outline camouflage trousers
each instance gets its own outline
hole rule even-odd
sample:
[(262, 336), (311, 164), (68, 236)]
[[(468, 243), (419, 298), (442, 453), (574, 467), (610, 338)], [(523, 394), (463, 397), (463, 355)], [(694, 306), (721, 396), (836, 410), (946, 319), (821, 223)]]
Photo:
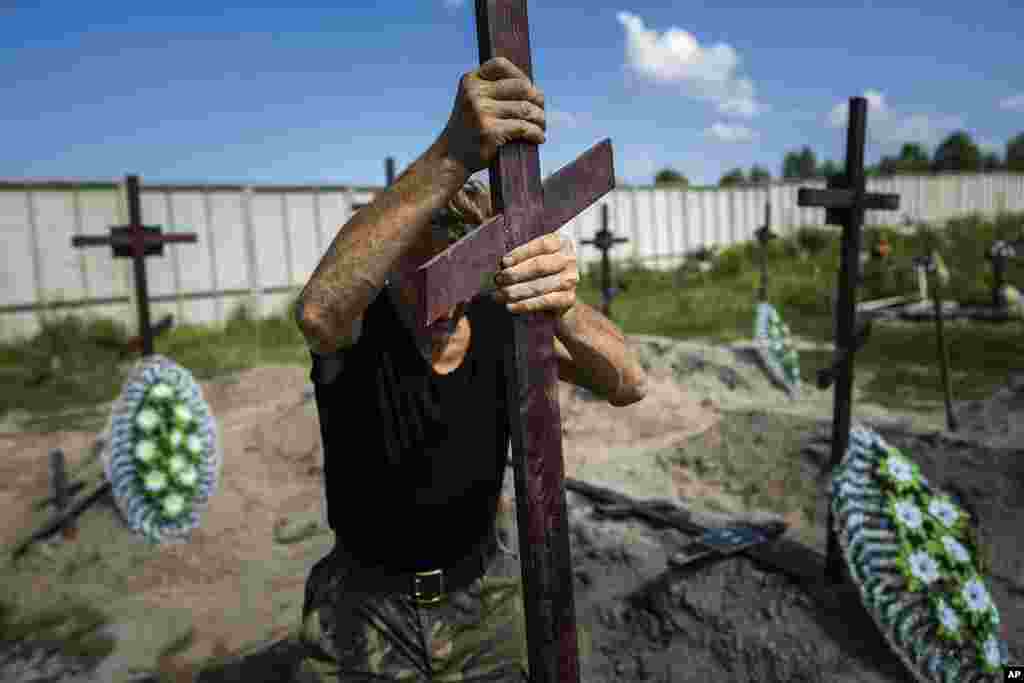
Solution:
[(519, 562), (514, 556), (500, 548), (483, 575), (465, 588), (448, 593), (440, 603), (422, 606), (405, 594), (368, 594), (346, 589), (346, 571), (350, 571), (343, 552), (337, 549), (314, 565), (307, 582), (300, 639), (305, 651), (300, 667), (300, 679), (327, 682), (399, 681), (440, 683), (481, 681), (507, 683), (528, 681), (527, 654)]

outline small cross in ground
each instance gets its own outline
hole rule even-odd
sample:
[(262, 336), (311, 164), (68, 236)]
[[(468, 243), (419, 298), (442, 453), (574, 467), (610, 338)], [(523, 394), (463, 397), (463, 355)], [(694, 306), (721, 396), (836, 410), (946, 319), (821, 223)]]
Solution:
[(608, 204), (602, 204), (602, 227), (592, 240), (583, 240), (580, 244), (596, 246), (602, 253), (602, 262), (601, 266), (602, 278), (602, 312), (606, 317), (610, 317), (610, 308), (611, 300), (618, 291), (611, 286), (611, 266), (608, 252), (617, 244), (629, 242), (628, 238), (620, 237), (614, 237), (612, 232), (608, 230), (609, 220)]
[(138, 175), (127, 175), (126, 186), (129, 209), (129, 225), (111, 227), (109, 236), (72, 236), (72, 246), (77, 248), (89, 246), (112, 246), (114, 258), (132, 258), (134, 266), (134, 280), (143, 356), (153, 355), (154, 329), (150, 322), (150, 312), (145, 257), (150, 256), (159, 256), (163, 254), (163, 243), (196, 243), (196, 233), (174, 233), (162, 234), (161, 226), (144, 226), (142, 223)]

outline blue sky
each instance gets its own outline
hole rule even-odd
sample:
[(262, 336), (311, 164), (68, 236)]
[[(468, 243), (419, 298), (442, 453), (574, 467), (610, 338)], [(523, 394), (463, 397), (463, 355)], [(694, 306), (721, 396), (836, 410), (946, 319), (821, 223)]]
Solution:
[[(145, 182), (210, 182), (378, 184), (384, 180), (383, 157), (393, 155), (400, 169), (416, 158), (438, 135), (448, 120), (459, 76), (478, 65), (472, 1), (416, 0), (351, 6), (344, 3), (254, 9), (215, 2), (137, 3), (23, 2), (0, 2), (0, 179), (111, 179), (138, 172)], [(541, 149), (542, 171), (546, 176), (606, 136), (613, 140), (617, 177), (628, 183), (649, 184), (658, 169), (672, 165), (696, 183), (715, 183), (728, 168), (759, 163), (778, 176), (785, 151), (809, 144), (820, 158), (844, 158), (844, 107), (850, 95), (870, 98), (868, 163), (912, 140), (933, 147), (952, 130), (967, 129), (981, 146), (1004, 152), (1007, 139), (1024, 130), (1024, 74), (1018, 69), (1024, 11), (1018, 0), (958, 2), (789, 2), (722, 0), (715, 2), (536, 2), (529, 4), (535, 80), (547, 97), (548, 141)]]

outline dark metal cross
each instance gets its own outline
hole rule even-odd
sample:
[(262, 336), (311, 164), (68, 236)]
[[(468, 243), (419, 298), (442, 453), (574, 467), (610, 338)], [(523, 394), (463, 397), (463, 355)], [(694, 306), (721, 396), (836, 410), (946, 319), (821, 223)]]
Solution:
[[(848, 447), (852, 405), (853, 363), (855, 352), (865, 344), (870, 334), (870, 321), (860, 327), (856, 323), (856, 292), (859, 275), (862, 228), (866, 209), (897, 210), (899, 206), (899, 195), (867, 193), (864, 166), (864, 152), (866, 132), (867, 100), (861, 96), (849, 99), (849, 112), (845, 174), (833, 176), (827, 180), (827, 190), (802, 188), (798, 191), (798, 205), (804, 207), (826, 207), (826, 223), (843, 227), (837, 305), (836, 356), (832, 365), (819, 373), (818, 386), (824, 390), (835, 380), (832, 446), (829, 471), (840, 462)], [(827, 524), (828, 541), (826, 574), (834, 582), (842, 581), (841, 561), (838, 544), (832, 525), (831, 504)]]
[(1002, 289), (1005, 283), (1006, 268), (1009, 260), (1018, 257), (1018, 254), (1024, 255), (1024, 239), (1016, 242), (1000, 241), (995, 242), (990, 249), (988, 257), (992, 264), (993, 272), (993, 308), (997, 310), (1003, 310), (1008, 306), (1003, 294)]
[(958, 426), (952, 406), (951, 380), (950, 376), (948, 348), (945, 342), (944, 334), (942, 290), (942, 279), (939, 275), (937, 263), (933, 253), (920, 257), (915, 257), (913, 261), (914, 265), (923, 269), (928, 274), (933, 276), (931, 284), (934, 316), (935, 315), (938, 351), (944, 395), (945, 409), (948, 429), (952, 432), (957, 432)]
[(765, 207), (765, 224), (756, 230), (755, 234), (760, 246), (761, 276), (761, 280), (758, 298), (758, 302), (767, 302), (768, 275), (767, 260), (767, 247), (769, 241), (778, 237), (777, 234), (771, 231), (771, 206), (770, 202), (766, 202)]
[[(506, 316), (507, 326), (503, 332), (507, 388), (530, 673), (533, 683), (577, 683), (579, 679), (578, 648), (562, 452), (561, 425), (557, 388), (557, 362), (553, 342), (556, 319), (551, 313), (527, 313)], [(509, 251), (536, 238), (554, 232), (615, 186), (611, 142), (605, 139), (541, 184), (538, 146), (520, 141), (503, 144), (489, 170), (493, 206), (497, 215), (418, 269), (415, 276), (420, 294), (419, 318), (427, 325), (456, 304), (473, 299), (499, 267), (501, 258)], [(504, 56), (532, 79), (526, 0), (476, 0), (476, 16), (480, 63)]]
[(161, 226), (142, 226), (138, 175), (127, 175), (126, 183), (130, 225), (111, 227), (109, 236), (72, 236), (72, 247), (101, 246), (112, 245), (114, 258), (132, 258), (134, 265), (134, 278), (143, 356), (153, 355), (154, 330), (151, 326), (145, 260), (146, 256), (162, 256), (164, 243), (196, 243), (196, 233), (174, 233), (162, 234)]
[(387, 186), (391, 186), (394, 182), (395, 174), (395, 161), (393, 157), (387, 157), (385, 160), (385, 164), (386, 178)]
[(596, 234), (594, 239), (580, 241), (584, 245), (593, 245), (602, 252), (602, 314), (609, 318), (611, 301), (615, 293), (611, 284), (611, 267), (608, 252), (617, 244), (629, 242), (628, 238), (620, 237), (614, 237), (612, 232), (608, 231), (609, 219), (608, 204), (602, 204), (602, 228)]

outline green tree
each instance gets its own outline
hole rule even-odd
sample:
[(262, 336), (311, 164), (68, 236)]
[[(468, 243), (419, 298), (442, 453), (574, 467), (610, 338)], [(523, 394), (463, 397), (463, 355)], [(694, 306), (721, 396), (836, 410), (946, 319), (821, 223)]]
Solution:
[(798, 151), (787, 152), (784, 158), (782, 172), (782, 177), (787, 180), (803, 180), (815, 177), (818, 171), (815, 154), (810, 147), (806, 146)]
[(736, 186), (746, 184), (746, 179), (743, 170), (739, 168), (735, 168), (723, 175), (719, 182), (720, 187)]
[(809, 146), (805, 146), (798, 155), (799, 179), (809, 179), (815, 177), (818, 170), (816, 156)]
[(997, 152), (990, 152), (988, 153), (983, 153), (982, 158), (982, 170), (986, 172), (991, 172), (1003, 170), (1003, 165)]
[(941, 172), (945, 171), (964, 172), (976, 172), (982, 169), (982, 158), (981, 151), (966, 131), (957, 131), (946, 138), (937, 149), (932, 164), (933, 171)]
[(1024, 172), (1024, 131), (1013, 138), (1007, 143), (1005, 161), (1006, 169), (1012, 172)]
[(843, 171), (834, 160), (829, 159), (824, 162), (819, 170), (819, 176), (826, 178), (826, 179), (839, 174)]
[(771, 174), (767, 169), (755, 163), (750, 170), (749, 175), (749, 182), (752, 184), (768, 184), (771, 180)]
[(687, 178), (682, 174), (671, 168), (666, 168), (657, 172), (655, 176), (655, 185), (688, 185), (689, 183)]
[(782, 175), (783, 179), (788, 180), (798, 179), (800, 170), (799, 167), (799, 153), (795, 152), (787, 152), (784, 157), (782, 169)]
[(930, 170), (930, 161), (928, 153), (922, 145), (918, 143), (905, 143), (901, 148), (897, 164), (899, 173), (912, 174), (927, 174)]

